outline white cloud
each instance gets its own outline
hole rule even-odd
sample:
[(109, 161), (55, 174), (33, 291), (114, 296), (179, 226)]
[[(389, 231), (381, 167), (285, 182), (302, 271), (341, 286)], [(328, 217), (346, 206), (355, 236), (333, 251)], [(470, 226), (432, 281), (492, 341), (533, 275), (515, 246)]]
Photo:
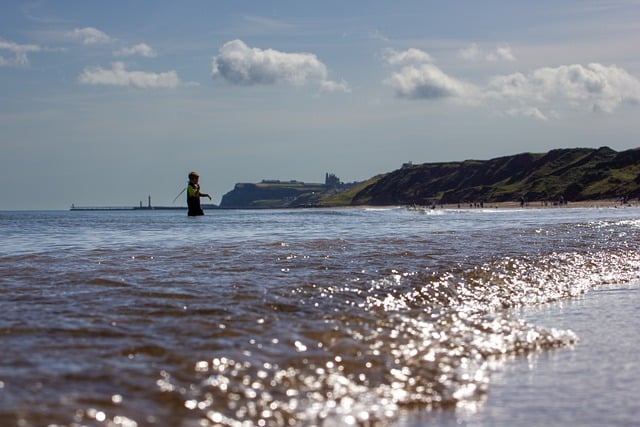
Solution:
[(385, 83), (391, 86), (398, 97), (413, 99), (432, 99), (457, 98), (471, 100), (476, 89), (473, 85), (449, 76), (433, 64), (424, 64), (417, 66), (409, 66), (403, 67), (400, 71), (393, 74)]
[(496, 47), (494, 50), (487, 52), (483, 51), (476, 43), (473, 43), (466, 48), (462, 49), (458, 52), (458, 56), (469, 61), (479, 61), (479, 60), (491, 62), (502, 61), (507, 61), (512, 62), (517, 60), (509, 45), (504, 45)]
[(214, 57), (212, 67), (212, 78), (220, 77), (233, 84), (249, 86), (250, 85), (264, 85), (282, 83), (290, 84), (299, 86), (311, 83), (319, 84), (323, 89), (349, 91), (346, 82), (334, 82), (327, 79), (327, 68), (314, 54), (306, 53), (286, 53), (271, 49), (250, 48), (242, 41), (237, 39), (226, 43), (220, 49), (219, 55)]
[(123, 62), (114, 62), (111, 69), (105, 69), (101, 67), (85, 68), (78, 78), (79, 83), (83, 84), (94, 85), (127, 86), (142, 88), (173, 88), (179, 85), (180, 81), (176, 71), (170, 71), (162, 73), (157, 73), (138, 71), (127, 71)]
[(489, 97), (508, 97), (513, 99), (518, 98), (534, 98), (541, 94), (533, 92), (530, 86), (529, 77), (521, 73), (514, 73), (509, 75), (501, 75), (492, 77), (485, 91)]
[(553, 68), (549, 67), (539, 68), (526, 75), (520, 73), (496, 77), (491, 80), (486, 90), (487, 97), (508, 100), (526, 101), (530, 103), (557, 104), (564, 105), (570, 108), (586, 109), (611, 113), (621, 104), (625, 103), (640, 104), (640, 81), (621, 68), (614, 65), (608, 66), (597, 63), (592, 63), (585, 66), (577, 64), (557, 67)]
[(108, 43), (112, 41), (111, 37), (105, 33), (95, 28), (91, 27), (86, 27), (79, 29), (77, 28), (72, 31), (68, 33), (68, 36), (74, 40), (80, 42), (85, 45), (102, 44)]
[[(614, 65), (608, 66), (597, 63), (591, 63), (585, 66), (578, 64), (539, 68), (527, 73), (517, 73), (493, 76), (485, 85), (474, 84), (451, 76), (433, 64), (424, 64), (408, 65), (395, 72), (384, 82), (393, 88), (398, 98), (439, 100), (450, 99), (462, 101), (466, 104), (490, 108), (506, 116), (532, 117), (541, 120), (557, 119), (561, 116), (555, 111), (590, 111), (611, 113), (623, 104), (640, 105), (640, 81), (623, 69)], [(387, 63), (397, 65), (419, 59), (419, 50), (410, 50), (403, 52), (392, 51), (386, 58)], [(467, 58), (481, 57), (489, 59), (475, 44), (460, 53)], [(507, 48), (493, 52), (504, 60), (510, 59), (511, 51)]]
[(8, 41), (0, 40), (0, 51), (5, 50), (10, 52), (11, 56), (7, 58), (0, 54), (0, 67), (9, 66), (25, 67), (29, 65), (29, 62), (27, 54), (29, 52), (37, 52), (41, 50), (40, 46), (31, 44), (23, 45)]
[(124, 57), (133, 56), (137, 55), (149, 58), (158, 56), (155, 50), (145, 43), (140, 43), (133, 46), (124, 48), (114, 52), (114, 56)]
[(384, 54), (385, 59), (388, 64), (393, 66), (397, 66), (414, 64), (418, 64), (428, 62), (432, 62), (431, 56), (427, 53), (419, 49), (413, 48), (403, 51), (399, 52), (393, 49), (388, 49)]

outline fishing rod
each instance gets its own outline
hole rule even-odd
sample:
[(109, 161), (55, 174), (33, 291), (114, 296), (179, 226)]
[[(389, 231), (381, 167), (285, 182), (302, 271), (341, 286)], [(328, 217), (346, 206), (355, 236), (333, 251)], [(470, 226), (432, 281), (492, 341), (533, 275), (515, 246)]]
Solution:
[(187, 190), (187, 187), (185, 187), (174, 199), (172, 203), (173, 204), (175, 204), (176, 200)]

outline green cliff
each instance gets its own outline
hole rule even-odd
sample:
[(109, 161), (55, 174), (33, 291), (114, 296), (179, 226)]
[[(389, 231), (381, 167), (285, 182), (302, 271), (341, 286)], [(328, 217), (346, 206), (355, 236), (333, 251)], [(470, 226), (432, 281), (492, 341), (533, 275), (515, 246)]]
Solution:
[(406, 165), (401, 169), (388, 173), (354, 195), (351, 205), (394, 205), (438, 203), (491, 202), (515, 201), (523, 197), (530, 201), (552, 201), (563, 197), (567, 200), (575, 201), (624, 197), (633, 198), (640, 196), (640, 149), (617, 152), (607, 147), (596, 149), (579, 148), (573, 149), (560, 149), (538, 154), (526, 153), (486, 160), (468, 160), (460, 162), (436, 163), (427, 163), (419, 165)]

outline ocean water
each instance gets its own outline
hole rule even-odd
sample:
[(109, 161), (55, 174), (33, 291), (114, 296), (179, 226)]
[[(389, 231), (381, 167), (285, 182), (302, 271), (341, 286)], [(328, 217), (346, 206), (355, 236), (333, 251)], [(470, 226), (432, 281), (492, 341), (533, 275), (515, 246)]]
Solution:
[[(640, 211), (636, 208), (606, 209), (524, 209), (412, 210), (404, 208), (372, 209), (333, 209), (245, 211), (209, 211), (205, 217), (189, 218), (181, 211), (74, 212), (0, 212), (0, 426), (342, 426), (493, 425), (561, 425), (578, 420), (581, 425), (634, 425), (637, 421), (638, 364), (633, 362), (640, 348), (635, 330), (640, 272)], [(563, 383), (574, 400), (561, 400)], [(629, 321), (621, 313), (635, 314)]]

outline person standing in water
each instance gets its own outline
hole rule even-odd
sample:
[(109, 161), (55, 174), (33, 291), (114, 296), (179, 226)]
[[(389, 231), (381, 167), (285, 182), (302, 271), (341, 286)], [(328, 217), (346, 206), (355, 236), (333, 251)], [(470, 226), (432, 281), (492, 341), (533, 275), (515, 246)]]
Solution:
[(199, 174), (196, 172), (192, 172), (188, 174), (189, 181), (187, 189), (187, 194), (188, 216), (197, 216), (204, 215), (204, 212), (201, 207), (200, 202), (200, 197), (208, 197), (210, 201), (212, 197), (208, 194), (200, 192), (199, 178)]

